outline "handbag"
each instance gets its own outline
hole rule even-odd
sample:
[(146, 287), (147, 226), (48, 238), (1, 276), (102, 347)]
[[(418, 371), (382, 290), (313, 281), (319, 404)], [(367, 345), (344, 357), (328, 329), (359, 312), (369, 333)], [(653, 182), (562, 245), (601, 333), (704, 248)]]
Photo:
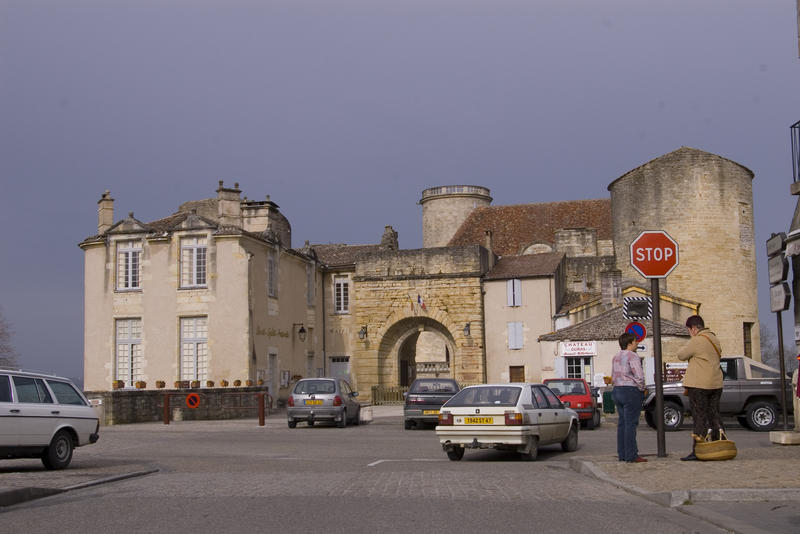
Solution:
[(734, 441), (728, 439), (724, 431), (725, 430), (719, 429), (719, 440), (711, 440), (711, 432), (709, 431), (704, 439), (696, 439), (694, 452), (698, 460), (707, 461), (716, 461), (729, 460), (735, 458), (737, 454), (737, 449)]

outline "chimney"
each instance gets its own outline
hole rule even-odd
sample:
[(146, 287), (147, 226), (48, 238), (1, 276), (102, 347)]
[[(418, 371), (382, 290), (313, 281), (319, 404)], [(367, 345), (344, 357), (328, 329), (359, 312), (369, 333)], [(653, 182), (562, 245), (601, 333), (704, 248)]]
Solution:
[(104, 234), (113, 224), (113, 208), (114, 200), (110, 195), (110, 191), (106, 190), (102, 195), (100, 200), (98, 202), (98, 235)]
[(241, 202), (239, 184), (235, 183), (233, 188), (225, 188), (221, 179), (217, 191), (218, 195), (218, 214), (219, 224), (223, 226), (233, 226), (242, 227)]
[(604, 309), (609, 309), (621, 304), (621, 280), (622, 278), (621, 271), (618, 270), (604, 271), (600, 274), (601, 282), (601, 302)]
[(398, 241), (398, 233), (390, 226), (386, 226), (381, 240), (380, 247), (385, 248), (391, 250), (398, 250), (399, 246)]
[(493, 251), (493, 234), (491, 230), (485, 230), (485, 243), (484, 247), (488, 250), (488, 259), (489, 263), (488, 268), (490, 270), (494, 267), (495, 261), (495, 255)]

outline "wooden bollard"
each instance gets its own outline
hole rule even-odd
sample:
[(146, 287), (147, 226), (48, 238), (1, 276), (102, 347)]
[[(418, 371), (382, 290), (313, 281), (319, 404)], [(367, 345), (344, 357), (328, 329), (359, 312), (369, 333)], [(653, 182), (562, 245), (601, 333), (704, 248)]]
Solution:
[(258, 393), (256, 394), (258, 406), (258, 410), (259, 426), (265, 426), (265, 410), (264, 406), (265, 394), (263, 393)]
[(169, 425), (170, 421), (170, 400), (171, 394), (165, 393), (163, 396), (163, 424)]

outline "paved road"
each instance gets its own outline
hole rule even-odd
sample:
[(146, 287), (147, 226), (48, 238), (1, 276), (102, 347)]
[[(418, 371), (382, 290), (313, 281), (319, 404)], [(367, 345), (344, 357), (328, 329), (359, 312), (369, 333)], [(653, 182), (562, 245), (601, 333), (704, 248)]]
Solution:
[[(319, 426), (288, 429), (282, 417), (269, 417), (266, 427), (258, 427), (254, 420), (130, 425), (103, 428), (99, 444), (77, 450), (71, 469), (57, 473), (43, 471), (38, 460), (14, 460), (0, 463), (0, 485), (77, 487), (65, 493), (0, 509), (0, 533), (26, 531), (47, 532), (80, 531), (205, 532), (262, 530), (288, 532), (413, 532), (417, 531), (490, 532), (505, 530), (548, 532), (579, 531), (720, 532), (718, 517), (728, 518), (736, 531), (786, 531), (798, 504), (771, 503), (786, 510), (756, 510), (770, 521), (742, 512), (748, 505), (724, 509), (724, 503), (696, 505), (691, 516), (684, 510), (662, 506), (614, 484), (575, 472), (568, 461), (603, 456), (614, 450), (615, 428), (612, 424), (581, 433), (581, 447), (574, 453), (563, 453), (557, 445), (542, 449), (538, 462), (520, 462), (515, 454), (490, 451), (468, 451), (463, 462), (448, 462), (431, 431), (403, 431), (401, 418), (390, 412), (388, 417), (377, 417), (372, 424), (344, 429)], [(151, 472), (151, 474), (85, 487), (80, 486), (109, 476)], [(643, 430), (640, 443), (645, 452), (655, 434)]]

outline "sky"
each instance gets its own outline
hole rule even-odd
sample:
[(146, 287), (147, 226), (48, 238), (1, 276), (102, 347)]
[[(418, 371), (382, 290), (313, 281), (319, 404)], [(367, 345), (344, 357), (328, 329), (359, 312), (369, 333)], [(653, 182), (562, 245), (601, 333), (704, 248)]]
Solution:
[[(434, 185), (469, 184), (488, 187), (496, 205), (610, 197), (607, 185), (634, 167), (686, 145), (731, 159), (752, 169), (761, 321), (774, 331), (777, 319), (769, 310), (765, 241), (773, 232), (788, 231), (797, 199), (789, 194), (792, 170), (789, 127), (800, 119), (800, 69), (796, 0), (264, 0), (1, 0), (0, 17), (0, 309), (14, 332), (12, 340), (23, 367), (75, 377), (83, 376), (83, 253), (76, 244), (97, 232), (97, 199), (108, 189), (115, 200), (115, 221), (131, 213), (144, 222), (171, 215), (183, 201), (215, 197), (219, 180), (239, 184), (244, 196), (257, 200), (269, 195), (291, 222), (294, 248), (305, 243), (377, 244), (387, 224), (398, 230), (401, 249), (422, 247), (421, 191)], [(790, 314), (784, 313), (784, 330), (793, 333)]]

